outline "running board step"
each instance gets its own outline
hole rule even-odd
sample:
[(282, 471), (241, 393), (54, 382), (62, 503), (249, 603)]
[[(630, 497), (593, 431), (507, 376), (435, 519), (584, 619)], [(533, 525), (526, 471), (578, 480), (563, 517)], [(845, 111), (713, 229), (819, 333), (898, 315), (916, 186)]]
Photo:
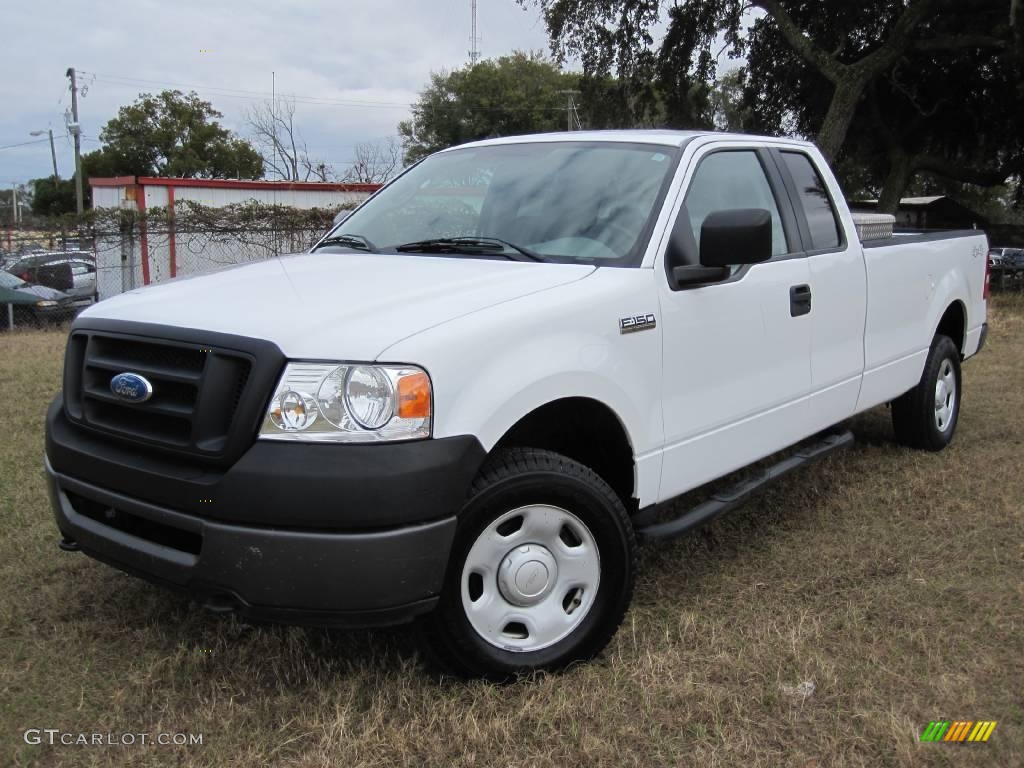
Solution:
[[(716, 493), (712, 497), (674, 519), (637, 528), (637, 536), (646, 541), (671, 539), (679, 536), (746, 501), (749, 497), (769, 484), (798, 468), (812, 463), (834, 451), (852, 445), (855, 438), (850, 431), (831, 434), (805, 445), (789, 456), (769, 467), (761, 469), (734, 485)], [(642, 523), (658, 510), (656, 506), (649, 510), (643, 510), (634, 517), (634, 523)]]

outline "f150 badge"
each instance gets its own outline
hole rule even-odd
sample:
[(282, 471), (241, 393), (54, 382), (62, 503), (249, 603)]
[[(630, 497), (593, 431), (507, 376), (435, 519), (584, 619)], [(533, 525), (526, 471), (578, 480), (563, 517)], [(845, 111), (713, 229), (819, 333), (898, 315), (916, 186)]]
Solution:
[(620, 318), (619, 322), (621, 335), (655, 328), (657, 323), (655, 315), (651, 313)]

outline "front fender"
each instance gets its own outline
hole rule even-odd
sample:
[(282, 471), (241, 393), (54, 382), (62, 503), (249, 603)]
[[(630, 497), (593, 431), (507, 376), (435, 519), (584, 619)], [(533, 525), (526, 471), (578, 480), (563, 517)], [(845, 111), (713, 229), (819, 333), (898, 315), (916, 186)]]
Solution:
[(616, 415), (630, 439), (638, 472), (638, 489), (643, 499), (649, 483), (653, 483), (655, 494), (660, 467), (660, 447), (663, 438), (661, 404), (661, 327), (628, 335), (620, 333), (618, 318), (657, 308), (652, 299), (652, 271), (639, 269), (598, 270), (593, 277), (498, 305), (427, 330), (388, 349), (380, 359), (406, 361), (426, 367), (434, 387), (434, 437), (473, 434), (488, 452), (521, 418), (543, 405), (565, 398), (588, 398), (604, 404)]

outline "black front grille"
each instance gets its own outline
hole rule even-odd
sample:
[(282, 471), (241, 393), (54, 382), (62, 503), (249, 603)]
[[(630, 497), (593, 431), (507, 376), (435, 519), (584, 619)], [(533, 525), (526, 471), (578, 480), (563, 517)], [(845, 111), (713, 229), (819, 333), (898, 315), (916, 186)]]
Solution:
[[(266, 393), (253, 391), (252, 371), (257, 360), (252, 352), (183, 340), (155, 339), (81, 328), (71, 332), (65, 365), (65, 409), (70, 420), (108, 434), (192, 455), (213, 458), (225, 457), (234, 436), (251, 439), (255, 430), (254, 415), (262, 406)], [(143, 403), (131, 403), (111, 393), (111, 378), (124, 371), (144, 376), (152, 385), (152, 397)], [(240, 424), (236, 418), (243, 410), (248, 411)], [(249, 408), (243, 408), (249, 396)]]

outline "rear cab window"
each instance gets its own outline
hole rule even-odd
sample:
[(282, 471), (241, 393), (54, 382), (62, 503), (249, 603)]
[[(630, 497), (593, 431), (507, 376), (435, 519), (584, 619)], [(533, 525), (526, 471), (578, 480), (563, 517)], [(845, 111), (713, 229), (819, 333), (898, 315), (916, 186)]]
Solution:
[(805, 216), (810, 236), (809, 250), (818, 251), (840, 248), (843, 239), (838, 216), (823, 180), (809, 157), (805, 153), (785, 150), (779, 153), (795, 185), (799, 204)]

